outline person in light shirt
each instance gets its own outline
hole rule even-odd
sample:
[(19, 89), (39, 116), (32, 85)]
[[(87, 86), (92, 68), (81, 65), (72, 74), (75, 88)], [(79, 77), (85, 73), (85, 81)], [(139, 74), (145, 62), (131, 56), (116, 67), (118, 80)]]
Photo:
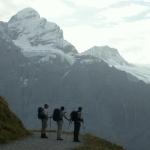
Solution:
[(64, 106), (61, 106), (60, 111), (60, 116), (58, 121), (57, 122), (57, 140), (63, 140), (62, 136), (61, 138), (62, 134), (63, 122), (63, 118), (64, 118), (69, 121), (69, 120), (66, 116), (66, 112), (63, 110), (65, 110)]
[(48, 125), (48, 111), (49, 105), (47, 104), (45, 104), (43, 110), (44, 117), (41, 119), (42, 123), (41, 136), (41, 138), (48, 138), (46, 134), (46, 129)]

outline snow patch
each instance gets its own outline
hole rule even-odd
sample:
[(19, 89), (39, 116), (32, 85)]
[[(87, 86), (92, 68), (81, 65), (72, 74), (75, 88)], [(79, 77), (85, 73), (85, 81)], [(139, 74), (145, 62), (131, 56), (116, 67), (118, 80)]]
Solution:
[(117, 69), (127, 72), (133, 75), (134, 76), (135, 76), (140, 80), (144, 81), (146, 83), (150, 84), (150, 68), (146, 67), (138, 66), (118, 66), (120, 65), (114, 67), (118, 68)]

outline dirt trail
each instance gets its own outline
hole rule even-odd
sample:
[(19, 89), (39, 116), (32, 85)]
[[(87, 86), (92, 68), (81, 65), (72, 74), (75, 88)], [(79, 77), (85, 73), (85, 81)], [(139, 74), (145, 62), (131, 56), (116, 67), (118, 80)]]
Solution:
[(82, 143), (77, 143), (73, 142), (72, 137), (72, 135), (68, 134), (64, 134), (63, 136), (64, 140), (62, 141), (57, 141), (56, 138), (56, 133), (48, 133), (48, 137), (50, 138), (46, 139), (41, 139), (40, 137), (40, 133), (34, 133), (31, 137), (21, 140), (14, 142), (10, 144), (4, 145), (0, 145), (0, 150), (71, 150), (75, 148), (77, 146), (81, 144)]

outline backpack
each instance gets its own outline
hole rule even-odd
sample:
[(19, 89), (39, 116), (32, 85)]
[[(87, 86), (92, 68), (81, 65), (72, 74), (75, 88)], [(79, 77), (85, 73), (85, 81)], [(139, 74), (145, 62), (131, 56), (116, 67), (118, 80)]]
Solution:
[(45, 118), (44, 109), (45, 108), (39, 107), (38, 108), (38, 119), (44, 119)]
[(72, 111), (70, 115), (71, 121), (77, 121), (78, 119), (78, 112), (76, 111)]
[(53, 116), (52, 117), (54, 121), (59, 121), (60, 119), (60, 109), (56, 108), (55, 108), (53, 112)]

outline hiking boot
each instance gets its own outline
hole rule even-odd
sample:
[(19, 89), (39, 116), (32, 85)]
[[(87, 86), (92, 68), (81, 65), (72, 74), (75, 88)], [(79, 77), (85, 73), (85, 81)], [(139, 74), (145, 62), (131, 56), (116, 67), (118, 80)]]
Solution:
[(48, 139), (48, 137), (46, 136), (42, 136), (44, 137), (40, 137), (43, 138)]
[(82, 142), (79, 140), (75, 140), (72, 142)]
[(44, 136), (44, 134), (41, 134), (41, 138), (45, 137)]
[(44, 138), (48, 138), (49, 137), (45, 134), (44, 133)]
[(59, 140), (63, 140), (65, 139), (59, 138), (56, 139)]
[(49, 138), (45, 135), (47, 134), (41, 134), (41, 138)]

